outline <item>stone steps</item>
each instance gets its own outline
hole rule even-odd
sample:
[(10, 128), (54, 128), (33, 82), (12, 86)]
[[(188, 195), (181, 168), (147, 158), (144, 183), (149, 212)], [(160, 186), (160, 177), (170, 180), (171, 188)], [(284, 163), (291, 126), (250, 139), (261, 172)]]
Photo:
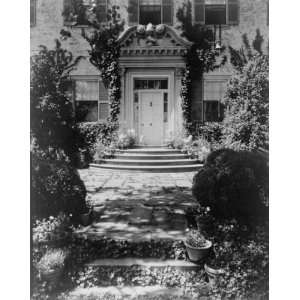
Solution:
[[(143, 300), (143, 296), (148, 300), (157, 300), (157, 297), (163, 295), (165, 300), (169, 300), (173, 299), (180, 300), (189, 300), (193, 299), (192, 297), (184, 294), (184, 290), (181, 288), (169, 288), (158, 285), (153, 286), (116, 286), (98, 287), (82, 288), (78, 288), (69, 293), (68, 295), (72, 300), (87, 299), (121, 299), (126, 300), (130, 299), (135, 300)], [(111, 296), (112, 298), (108, 297)]]
[(186, 154), (161, 154), (148, 154), (138, 153), (140, 154), (134, 153), (116, 153), (114, 157), (117, 159), (130, 160), (174, 160), (183, 159), (187, 159), (190, 157)]
[(110, 267), (128, 267), (137, 266), (151, 268), (174, 268), (180, 270), (186, 270), (190, 271), (193, 270), (198, 270), (203, 267), (198, 264), (188, 261), (184, 260), (180, 260), (170, 259), (166, 260), (151, 258), (144, 258), (126, 257), (128, 258), (112, 259), (107, 259), (109, 258), (95, 260), (86, 264), (87, 266)]
[(191, 172), (199, 170), (203, 165), (201, 164), (186, 165), (174, 166), (166, 165), (168, 166), (162, 165), (164, 166), (125, 166), (109, 164), (90, 164), (90, 167), (96, 167), (106, 169), (130, 171), (151, 172), (157, 172), (161, 173), (163, 172), (167, 173), (180, 172)]
[(197, 160), (189, 159), (167, 159), (169, 160), (161, 159), (152, 160), (128, 159), (119, 159), (115, 158), (117, 159), (106, 159), (102, 162), (105, 164), (115, 165), (136, 166), (166, 166), (193, 165), (197, 165), (198, 161)]

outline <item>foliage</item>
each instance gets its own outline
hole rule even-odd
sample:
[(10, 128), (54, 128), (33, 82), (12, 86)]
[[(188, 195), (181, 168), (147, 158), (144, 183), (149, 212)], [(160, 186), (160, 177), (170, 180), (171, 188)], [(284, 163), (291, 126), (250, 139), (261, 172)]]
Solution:
[(243, 69), (248, 62), (252, 60), (255, 55), (263, 55), (262, 46), (264, 40), (261, 34), (259, 29), (257, 29), (255, 38), (252, 43), (253, 50), (251, 47), (246, 33), (242, 35), (243, 46), (239, 49), (238, 50), (233, 48), (234, 47), (229, 46), (230, 57), (230, 61), (232, 65), (237, 71), (242, 72)]
[(208, 157), (204, 166), (195, 176), (193, 180), (193, 193), (200, 205), (210, 207), (213, 215), (219, 218), (236, 218), (242, 222), (257, 221), (261, 216), (265, 218), (267, 213), (268, 191), (268, 168), (266, 160), (260, 154), (243, 151), (238, 152), (228, 149), (221, 149), (211, 153)]
[(65, 214), (61, 213), (56, 217), (50, 216), (49, 218), (45, 218), (41, 220), (36, 220), (33, 226), (32, 231), (32, 235), (33, 243), (36, 244), (54, 242), (60, 241), (69, 237), (72, 231), (70, 220), (71, 215), (70, 217)]
[(198, 123), (194, 122), (191, 126), (191, 134), (195, 137), (200, 137), (213, 144), (217, 144), (221, 143), (223, 126), (222, 123), (218, 122), (214, 122)]
[(35, 154), (32, 154), (31, 167), (31, 186), (32, 208), (32, 212), (33, 216), (45, 217), (50, 216), (55, 216), (62, 212), (69, 214), (77, 215), (85, 209), (85, 202), (86, 190), (84, 184), (80, 178), (77, 171), (69, 163), (62, 161), (57, 161), (49, 159), (45, 160), (39, 157)]
[(176, 16), (181, 23), (180, 28), (183, 32), (183, 36), (193, 43), (190, 48), (184, 56), (186, 63), (186, 67), (183, 73), (181, 83), (182, 88), (181, 89), (182, 107), (185, 127), (190, 133), (191, 131), (190, 125), (192, 124), (191, 110), (192, 88), (192, 81), (195, 79), (200, 80), (204, 72), (211, 71), (223, 65), (226, 61), (226, 56), (222, 56), (220, 61), (216, 60), (225, 49), (217, 50), (214, 47), (214, 38), (213, 31), (208, 27), (198, 24), (193, 24), (192, 19), (192, 6), (190, 1), (188, 1), (183, 3), (182, 7), (178, 9)]
[(197, 230), (192, 229), (194, 230), (192, 230), (188, 232), (186, 240), (187, 244), (193, 247), (198, 248), (203, 248), (207, 246), (208, 244), (208, 242), (203, 235), (203, 234), (199, 233), (201, 232)]
[(268, 228), (267, 224), (255, 227), (251, 229), (245, 225), (240, 225), (233, 220), (225, 222), (221, 222), (214, 220), (210, 235), (214, 243), (215, 253), (215, 258), (213, 258), (213, 267), (218, 268), (222, 268), (225, 272), (216, 283), (211, 291), (211, 296), (215, 299), (268, 299), (268, 281), (269, 265)]
[(75, 123), (72, 111), (72, 106), (68, 92), (68, 74), (77, 63), (80, 57), (74, 60), (72, 54), (68, 51), (61, 48), (61, 43), (57, 39), (54, 50), (49, 50), (44, 46), (40, 46), (40, 50), (38, 54), (31, 57), (31, 70), (30, 93), (31, 119), (31, 136), (35, 141), (36, 146), (47, 155), (53, 158), (52, 154), (59, 150), (63, 150), (68, 157), (73, 161), (77, 148), (76, 144)]
[(137, 144), (137, 136), (134, 129), (129, 129), (125, 132), (119, 132), (116, 142), (116, 147), (120, 149), (124, 149), (131, 148), (135, 145)]
[(97, 13), (97, 6), (92, 8), (90, 17), (91, 23), (94, 29), (91, 35), (83, 31), (83, 37), (87, 40), (90, 45), (91, 49), (89, 52), (90, 58), (90, 62), (100, 70), (103, 83), (108, 89), (110, 104), (110, 121), (117, 122), (120, 109), (121, 87), (121, 82), (119, 62), (120, 51), (120, 47), (117, 39), (124, 26), (124, 21), (121, 21), (120, 16), (117, 11), (120, 7), (116, 6), (112, 6), (112, 9), (108, 13), (109, 20), (108, 24), (104, 26), (99, 22), (95, 16)]
[(96, 162), (104, 158), (112, 158), (114, 155), (116, 149), (115, 144), (116, 143), (112, 143), (108, 146), (104, 145), (100, 140), (98, 140), (95, 145), (94, 148), (94, 161), (96, 161)]
[(223, 123), (223, 143), (227, 148), (238, 143), (241, 148), (252, 150), (260, 147), (268, 149), (269, 129), (269, 66), (268, 57), (264, 55), (254, 56), (247, 64), (246, 64), (241, 73), (238, 73), (231, 78), (226, 95), (223, 101), (226, 107), (225, 117)]
[(78, 124), (78, 134), (79, 146), (81, 150), (83, 158), (81, 159), (85, 162), (88, 163), (92, 161), (97, 150), (97, 145), (103, 145), (104, 149), (108, 149), (112, 143), (116, 138), (116, 134), (118, 127), (118, 123), (108, 122), (84, 122)]
[(43, 256), (39, 262), (38, 261), (37, 267), (40, 272), (44, 274), (50, 273), (58, 269), (60, 269), (64, 267), (66, 256), (67, 258), (67, 252), (66, 252), (61, 249), (49, 249)]

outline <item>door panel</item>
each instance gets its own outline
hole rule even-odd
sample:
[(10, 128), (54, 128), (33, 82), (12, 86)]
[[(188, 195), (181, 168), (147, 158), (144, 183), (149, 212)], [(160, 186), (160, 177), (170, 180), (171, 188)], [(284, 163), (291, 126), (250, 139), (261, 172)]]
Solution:
[(143, 136), (143, 143), (147, 145), (162, 145), (163, 139), (163, 97), (161, 92), (156, 92), (152, 91), (150, 92), (140, 92), (140, 135)]

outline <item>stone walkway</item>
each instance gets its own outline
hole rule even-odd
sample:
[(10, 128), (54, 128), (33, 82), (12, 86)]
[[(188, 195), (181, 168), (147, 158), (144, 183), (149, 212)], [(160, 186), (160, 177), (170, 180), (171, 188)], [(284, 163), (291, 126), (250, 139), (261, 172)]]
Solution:
[(122, 240), (136, 241), (156, 239), (163, 239), (182, 240), (185, 234), (186, 226), (184, 211), (187, 207), (197, 205), (191, 194), (192, 179), (195, 173), (194, 172), (182, 173), (144, 173), (117, 171), (89, 168), (90, 169), (79, 170), (80, 175), (86, 186), (88, 193), (87, 198), (94, 208), (94, 221), (92, 225), (83, 228), (79, 233), (91, 236), (94, 238), (100, 238), (105, 237)]

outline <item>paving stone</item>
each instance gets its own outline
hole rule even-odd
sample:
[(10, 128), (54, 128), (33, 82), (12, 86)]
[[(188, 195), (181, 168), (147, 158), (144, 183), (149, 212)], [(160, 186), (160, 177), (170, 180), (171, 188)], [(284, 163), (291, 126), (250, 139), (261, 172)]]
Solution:
[(141, 206), (136, 208), (131, 212), (131, 216), (129, 218), (129, 223), (132, 224), (150, 224), (152, 216), (152, 208), (147, 207), (143, 206)]

